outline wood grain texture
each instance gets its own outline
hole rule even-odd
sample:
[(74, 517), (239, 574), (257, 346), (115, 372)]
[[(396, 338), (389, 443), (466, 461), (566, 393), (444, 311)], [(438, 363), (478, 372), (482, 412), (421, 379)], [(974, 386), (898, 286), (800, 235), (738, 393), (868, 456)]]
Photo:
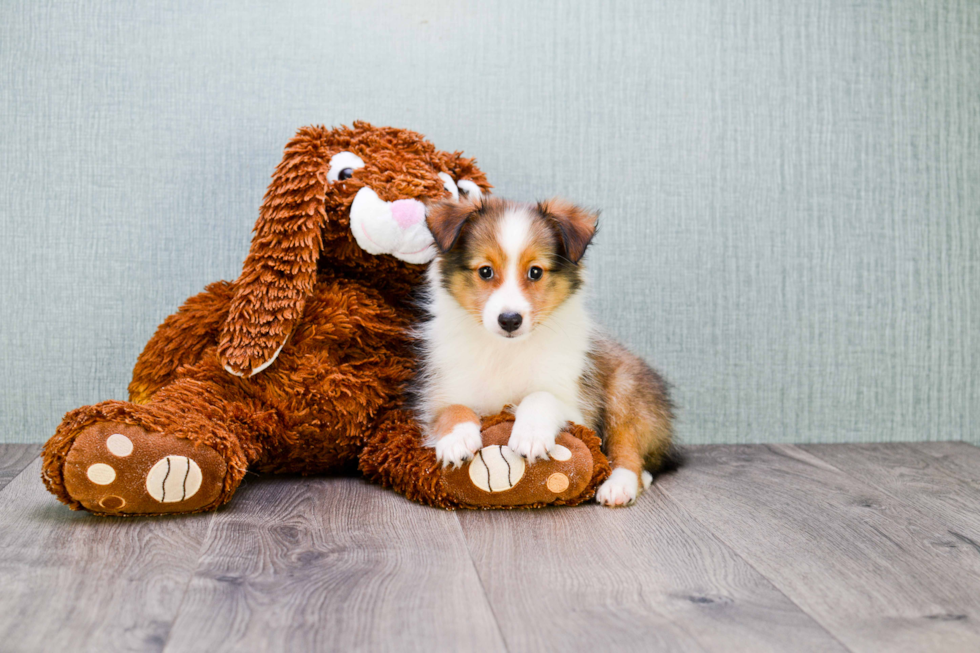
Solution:
[(962, 442), (937, 442), (935, 443), (909, 443), (907, 446), (933, 459), (936, 466), (947, 473), (971, 484), (976, 487), (980, 485), (980, 447)]
[(0, 444), (0, 491), (39, 455), (41, 448), (40, 444)]
[(664, 479), (659, 487), (686, 509), (853, 651), (980, 651), (980, 556), (973, 546), (950, 537), (944, 524), (804, 451), (786, 444), (763, 447), (735, 446), (692, 448), (684, 472)]
[(131, 650), (136, 651), (160, 651), (164, 645), (177, 610), (197, 562), (212, 514), (166, 519), (110, 519), (70, 511), (42, 488), (38, 459), (0, 492), (0, 610), (0, 649), (6, 652)]
[[(973, 545), (980, 554), (980, 486), (961, 479), (945, 470), (942, 461), (911, 445), (897, 443), (891, 444), (817, 445), (798, 445), (798, 447), (862, 481), (908, 504), (946, 526), (948, 535), (954, 541)], [(922, 443), (922, 448), (933, 448), (935, 443)]]
[[(590, 506), (554, 510), (451, 513), (419, 506), (357, 479), (251, 477), (231, 504), (217, 513), (176, 518), (106, 519), (69, 511), (43, 491), (36, 459), (0, 493), (0, 651), (226, 651), (416, 650), (913, 651), (980, 651), (980, 538), (974, 537), (980, 505), (979, 450), (959, 443), (862, 446), (727, 446), (690, 448), (687, 467), (662, 479), (632, 508), (613, 510)], [(0, 447), (0, 469), (16, 468), (24, 450)]]
[(324, 650), (407, 651), (504, 651), (500, 634), (469, 557), (455, 514), (414, 504), (393, 493), (351, 478), (294, 478), (270, 477), (254, 480), (240, 490), (231, 509), (219, 513), (169, 640), (166, 651), (320, 651)]
[(783, 651), (790, 640), (797, 651), (841, 651), (845, 648), (735, 553), (689, 515), (653, 489), (632, 508), (616, 510), (589, 505), (572, 510), (461, 512), (459, 517), (476, 566), (510, 651), (560, 650), (565, 651)]

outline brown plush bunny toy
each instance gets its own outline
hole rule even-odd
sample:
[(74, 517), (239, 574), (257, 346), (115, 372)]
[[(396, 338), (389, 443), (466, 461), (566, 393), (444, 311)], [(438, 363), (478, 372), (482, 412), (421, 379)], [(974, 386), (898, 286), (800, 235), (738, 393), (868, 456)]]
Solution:
[(415, 317), (411, 292), (435, 250), (424, 220), (424, 202), (462, 195), (477, 196), (490, 189), (483, 173), (459, 153), (441, 152), (415, 132), (355, 122), (352, 128), (304, 127), (288, 145), (260, 210), (249, 255), (238, 281), (213, 283), (164, 321), (139, 357), (129, 389), (130, 402), (108, 401), (69, 412), (43, 451), (43, 478), (49, 490), (72, 508), (113, 515), (156, 514), (210, 510), (230, 500), (247, 469), (270, 472), (318, 473), (356, 467), (365, 439), (384, 422), (388, 430), (409, 425), (410, 415), (394, 410), (413, 366), (407, 329)]

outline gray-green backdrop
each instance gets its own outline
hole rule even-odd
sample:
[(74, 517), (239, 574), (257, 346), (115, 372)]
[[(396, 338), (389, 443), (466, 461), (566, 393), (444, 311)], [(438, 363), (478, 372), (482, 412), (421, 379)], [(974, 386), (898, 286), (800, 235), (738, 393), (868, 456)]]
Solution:
[(603, 322), (665, 372), (675, 385), (682, 439), (690, 443), (980, 439), (980, 4), (974, 0), (935, 2), (786, 0), (594, 2), (330, 2), (208, 3), (50, 2), (3, 0), (0, 17), (0, 442), (43, 441), (70, 407), (124, 396), (131, 366), (157, 324), (209, 281), (237, 276), (267, 180), (293, 130), (308, 123), (343, 124), (358, 118), (417, 129), (442, 147), (475, 155), (501, 194), (525, 200), (559, 194), (603, 209), (603, 228), (591, 256), (596, 308)]

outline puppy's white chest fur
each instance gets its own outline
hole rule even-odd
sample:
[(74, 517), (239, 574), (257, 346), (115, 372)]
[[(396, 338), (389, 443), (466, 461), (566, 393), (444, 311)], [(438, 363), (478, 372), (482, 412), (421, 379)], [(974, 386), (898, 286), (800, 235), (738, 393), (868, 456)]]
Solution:
[[(534, 392), (549, 392), (572, 411), (566, 419), (583, 423), (579, 381), (588, 364), (591, 324), (580, 296), (572, 296), (528, 335), (519, 339), (507, 339), (489, 332), (436, 283), (430, 283), (433, 319), (421, 326), (425, 350), (426, 413), (455, 403), (467, 406), (482, 415), (496, 414), (506, 404), (517, 404)], [(432, 419), (430, 414), (422, 416), (426, 422)]]

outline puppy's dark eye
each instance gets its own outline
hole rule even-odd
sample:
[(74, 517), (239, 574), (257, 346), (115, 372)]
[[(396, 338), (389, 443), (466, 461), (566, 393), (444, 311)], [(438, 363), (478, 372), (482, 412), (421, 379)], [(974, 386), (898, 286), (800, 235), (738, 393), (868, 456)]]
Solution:
[(493, 278), (494, 274), (493, 269), (489, 266), (481, 266), (478, 271), (479, 276), (484, 280), (489, 280)]
[(536, 281), (540, 279), (543, 275), (543, 269), (537, 266), (532, 266), (529, 270), (527, 275), (529, 280)]
[(338, 177), (338, 181), (343, 181), (348, 179), (352, 177), (353, 173), (353, 168), (344, 168), (339, 172)]

